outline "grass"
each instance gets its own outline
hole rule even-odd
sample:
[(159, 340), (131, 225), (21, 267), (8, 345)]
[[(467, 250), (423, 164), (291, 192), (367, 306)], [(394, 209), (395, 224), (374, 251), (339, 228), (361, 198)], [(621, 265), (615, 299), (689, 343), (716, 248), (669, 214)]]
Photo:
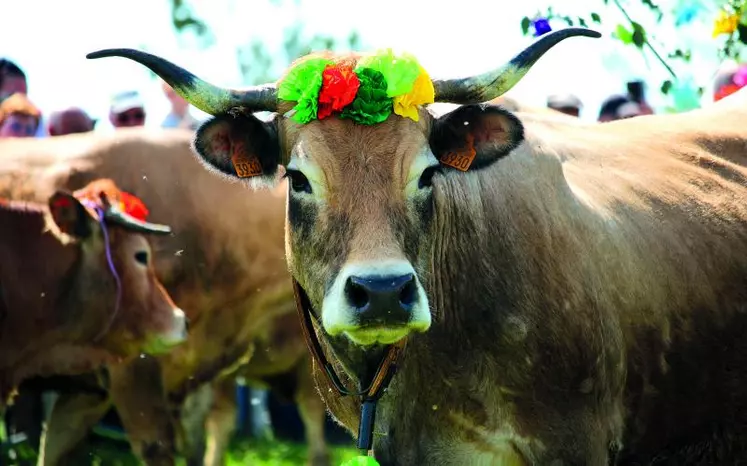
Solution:
[[(307, 445), (286, 441), (277, 441), (246, 439), (236, 439), (230, 444), (226, 466), (297, 466), (306, 464), (307, 456)], [(73, 460), (72, 464), (83, 466), (139, 466), (143, 465), (131, 453), (126, 443), (99, 437), (89, 441), (85, 450), (80, 451)], [(330, 445), (333, 466), (339, 466), (345, 461), (359, 455), (354, 446), (344, 447)], [(27, 461), (20, 464), (35, 465), (35, 458), (27, 456)], [(19, 464), (13, 461), (8, 461), (7, 457), (0, 459), (0, 464)], [(185, 466), (185, 461), (179, 461), (177, 466)]]

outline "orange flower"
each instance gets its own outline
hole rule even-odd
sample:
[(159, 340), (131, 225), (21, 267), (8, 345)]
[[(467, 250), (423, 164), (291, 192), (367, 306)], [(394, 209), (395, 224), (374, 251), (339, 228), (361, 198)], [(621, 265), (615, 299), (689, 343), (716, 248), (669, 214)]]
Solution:
[(129, 193), (121, 191), (120, 208), (126, 213), (142, 221), (146, 221), (149, 211), (143, 202), (137, 197)]
[(328, 117), (335, 111), (340, 112), (355, 99), (358, 90), (361, 82), (351, 66), (345, 65), (328, 65), (323, 72), (322, 77), (322, 86), (319, 95), (318, 118), (321, 119)]

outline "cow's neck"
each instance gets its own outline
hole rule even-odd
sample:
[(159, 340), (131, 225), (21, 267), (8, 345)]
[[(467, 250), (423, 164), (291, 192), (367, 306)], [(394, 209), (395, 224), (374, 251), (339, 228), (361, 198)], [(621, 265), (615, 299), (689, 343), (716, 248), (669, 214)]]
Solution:
[[(538, 320), (545, 307), (541, 301), (533, 304), (526, 288), (527, 283), (541, 283), (541, 271), (535, 262), (538, 251), (556, 253), (555, 260), (565, 260), (562, 243), (548, 244), (558, 240), (537, 233), (552, 231), (545, 208), (561, 212), (567, 217), (584, 216), (567, 187), (558, 159), (534, 157), (527, 153), (475, 174), (455, 174), (442, 180), (435, 193), (436, 204), (430, 258), (425, 267), (429, 279), (425, 284), (434, 314), (433, 324), (427, 333), (410, 337), (401, 369), (393, 381), (390, 392), (382, 400), (376, 429), (384, 435), (378, 437), (379, 450), (398, 458), (397, 464), (478, 464), (473, 457), (458, 458), (457, 451), (485, 451), (485, 464), (511, 464), (513, 451), (503, 439), (513, 436), (518, 428), (512, 408), (514, 393), (524, 393), (533, 362), (539, 360), (536, 343), (541, 324)], [(456, 456), (439, 458), (429, 456), (439, 443), (448, 444)], [(433, 442), (413, 451), (405, 445), (419, 445), (424, 437)], [(527, 306), (536, 308), (531, 314), (526, 311)]]
[(0, 305), (6, 313), (0, 331), (4, 366), (13, 365), (16, 360), (30, 361), (62, 340), (83, 343), (92, 336), (93, 327), (101, 323), (91, 321), (81, 314), (87, 299), (92, 299), (90, 288), (96, 289), (96, 284), (90, 281), (93, 277), (83, 277), (84, 271), (97, 268), (83, 266), (86, 259), (81, 244), (73, 242), (66, 243), (51, 232), (45, 218), (45, 212), (41, 207), (29, 204), (14, 203), (0, 208), (0, 224), (4, 225), (2, 234), (4, 238), (0, 245), (2, 301)]

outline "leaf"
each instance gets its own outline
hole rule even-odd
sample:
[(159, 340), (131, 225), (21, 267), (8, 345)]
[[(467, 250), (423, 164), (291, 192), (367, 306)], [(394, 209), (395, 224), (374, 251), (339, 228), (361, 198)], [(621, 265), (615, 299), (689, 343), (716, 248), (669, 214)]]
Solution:
[(617, 38), (625, 44), (630, 44), (633, 40), (633, 33), (627, 29), (624, 25), (620, 24), (616, 27), (615, 33), (614, 33)]
[(637, 48), (641, 49), (647, 40), (646, 36), (646, 32), (644, 28), (640, 24), (636, 22), (632, 22), (633, 30), (632, 37), (632, 41)]
[(663, 93), (661, 94), (667, 95), (671, 89), (673, 85), (672, 81), (668, 80), (665, 80), (662, 84), (659, 90)]
[(739, 41), (743, 43), (743, 44), (747, 44), (747, 25), (743, 23), (739, 23), (737, 27), (738, 37)]
[(591, 16), (591, 20), (596, 23), (601, 24), (601, 18), (599, 14), (592, 12), (590, 16)]
[(588, 26), (588, 23), (583, 18), (579, 17), (578, 16), (578, 21), (579, 25), (585, 28), (589, 27)]
[(531, 20), (527, 17), (523, 17), (521, 21), (521, 26), (523, 35), (527, 35), (529, 33), (529, 29), (531, 25)]
[(562, 18), (570, 27), (574, 26), (574, 24), (573, 19), (568, 16), (563, 16)]

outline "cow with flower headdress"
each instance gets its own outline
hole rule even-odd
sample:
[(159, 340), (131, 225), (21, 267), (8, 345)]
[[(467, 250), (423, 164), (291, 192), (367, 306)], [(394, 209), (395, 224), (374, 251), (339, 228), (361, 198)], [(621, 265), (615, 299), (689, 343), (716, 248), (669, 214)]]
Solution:
[(117, 364), (142, 353), (157, 354), (167, 352), (187, 338), (185, 313), (175, 305), (156, 277), (150, 257), (150, 246), (146, 235), (170, 234), (170, 227), (147, 222), (148, 209), (136, 196), (118, 189), (110, 180), (97, 180), (74, 192), (56, 191), (49, 199), (47, 205), (0, 199), (0, 384), (0, 412), (16, 387), (26, 379), (41, 375), (85, 373), (108, 364)]
[[(93, 52), (88, 58), (122, 56), (148, 66), (195, 106), (214, 116), (197, 131), (193, 149), (209, 171), (254, 187), (267, 187), (287, 177), (286, 247), (299, 313), (318, 376), (320, 392), (333, 416), (358, 436), (358, 447), (371, 451), (381, 465), (544, 464), (736, 464), (745, 460), (747, 356), (747, 168), (729, 161), (747, 148), (747, 96), (742, 90), (710, 108), (679, 115), (649, 116), (601, 125), (519, 115), (484, 103), (510, 90), (545, 52), (566, 37), (599, 37), (591, 30), (571, 28), (546, 34), (504, 66), (473, 77), (432, 80), (412, 56), (387, 51), (357, 56), (310, 55), (296, 62), (279, 82), (240, 91), (217, 88), (163, 58), (126, 48)], [(274, 111), (272, 120), (259, 120), (253, 111)], [(438, 113), (433, 102), (458, 104)]]

